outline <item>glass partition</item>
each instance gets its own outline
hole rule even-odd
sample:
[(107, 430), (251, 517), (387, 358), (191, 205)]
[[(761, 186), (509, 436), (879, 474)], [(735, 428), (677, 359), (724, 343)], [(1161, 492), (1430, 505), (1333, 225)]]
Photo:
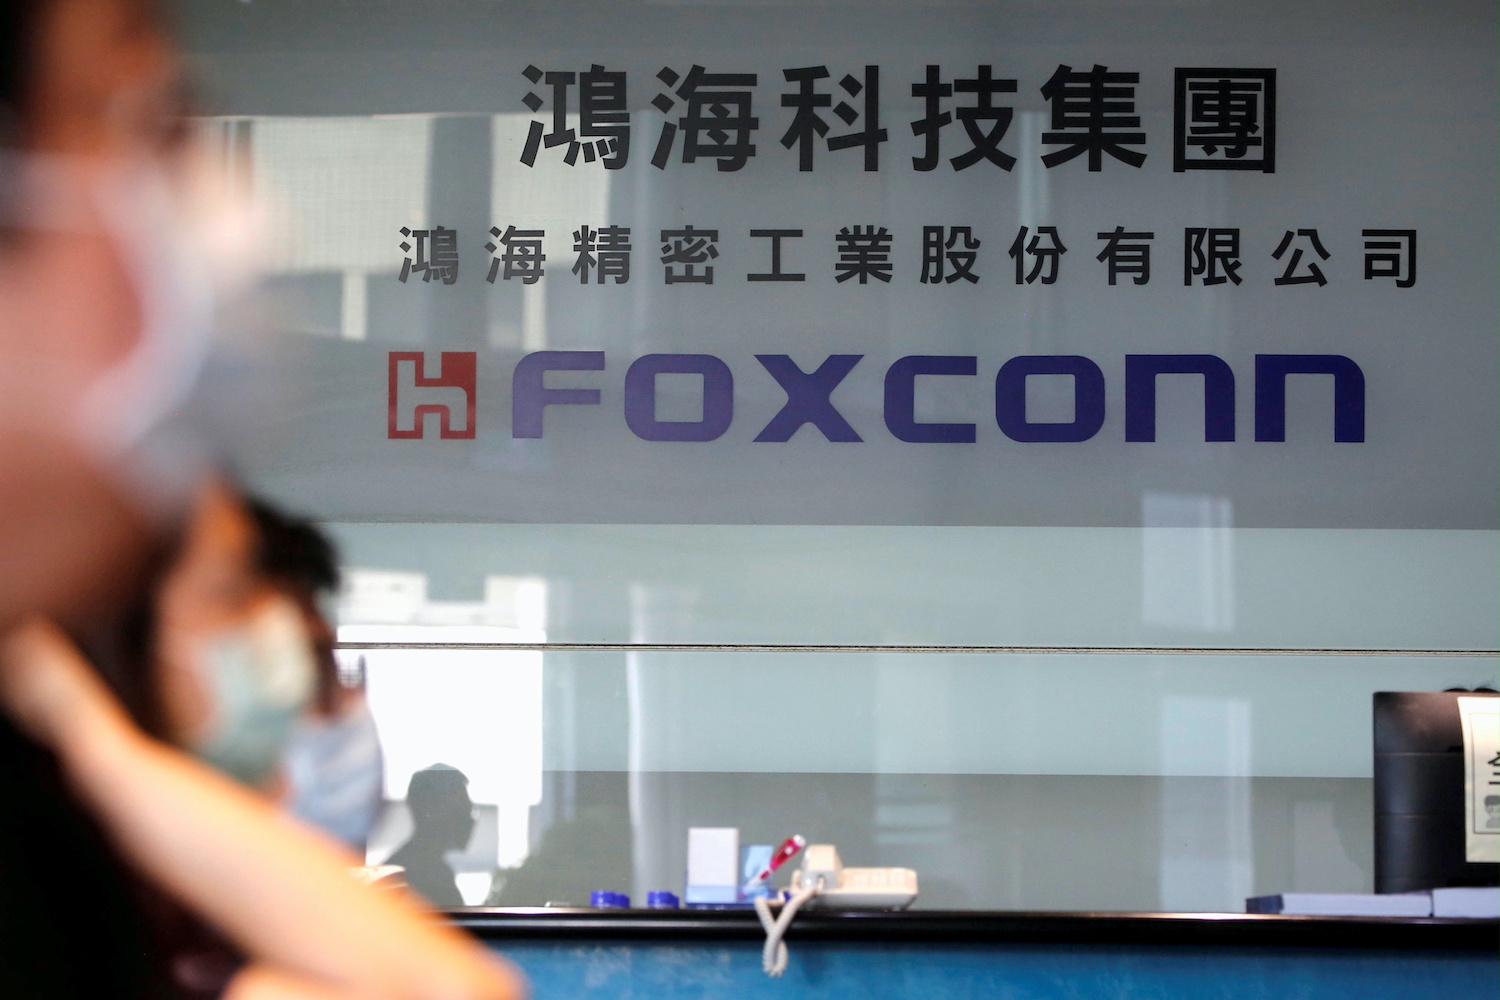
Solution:
[(1423, 651), (1494, 650), (1500, 589), (1500, 533), (1480, 530), (1439, 530), (912, 526), (410, 524), (340, 523), (331, 526), (345, 554), (347, 592), (339, 615), (345, 641), (422, 641), (426, 626), (489, 626), (466, 634), (476, 641), (557, 643), (850, 646), (1211, 648)]
[(608, 651), (353, 647), (341, 655), (362, 661), (386, 759), (387, 814), (369, 845), (369, 861), (378, 865), (412, 835), (402, 801), (413, 772), (439, 762), (464, 772), (480, 823), (462, 858), (451, 856), (466, 903), (500, 905), (587, 904), (592, 890), (681, 892), (689, 826), (736, 826), (747, 843), (778, 843), (793, 832), (837, 845), (852, 864), (913, 867), (921, 873), (922, 907), (1047, 910), (1238, 910), (1247, 896), (1283, 892), (1368, 892), (1372, 883), (1370, 699), (1375, 690), (1431, 690), (1482, 683), (1494, 675), (1493, 657), (1151, 653), (714, 652), (649, 649)]
[(257, 196), (268, 230), (266, 285), (239, 320), (260, 329), (278, 384), (244, 411), (235, 463), (252, 489), (329, 524), (345, 558), (337, 618), (341, 663), (364, 680), (385, 756), (385, 812), (367, 850), (377, 865), (416, 836), (407, 797), (412, 775), (440, 763), (466, 776), (474, 830), (444, 852), (464, 905), (586, 904), (591, 890), (681, 891), (688, 827), (738, 826), (747, 845), (802, 835), (838, 844), (847, 863), (917, 868), (923, 907), (1046, 910), (1240, 910), (1253, 893), (1372, 890), (1370, 694), (1494, 684), (1500, 656), (1500, 496), (1495, 5), (1491, 3), (966, 3), (454, 3), (377, 6), (263, 0), (185, 8), (182, 28), (208, 97), (204, 128)]

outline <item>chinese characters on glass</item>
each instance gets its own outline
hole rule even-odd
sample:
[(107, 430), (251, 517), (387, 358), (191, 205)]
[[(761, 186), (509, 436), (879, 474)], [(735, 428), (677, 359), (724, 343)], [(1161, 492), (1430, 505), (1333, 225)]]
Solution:
[[(928, 225), (921, 227), (918, 284), (979, 284), (984, 276), (980, 254), (987, 242), (972, 225)], [(894, 256), (899, 234), (878, 223), (841, 226), (831, 237), (834, 282), (890, 284), (898, 273)], [(1242, 229), (1238, 227), (1187, 227), (1181, 232), (1183, 285), (1203, 287), (1243, 285)], [(571, 231), (574, 259), (570, 271), (581, 285), (628, 284), (632, 277), (632, 227), (584, 224)], [(689, 225), (658, 230), (663, 284), (713, 285), (722, 266), (720, 230)], [(535, 284), (546, 275), (545, 229), (522, 229), (512, 224), (490, 227), (483, 249), (491, 255), (485, 281)], [(454, 285), (459, 277), (459, 230), (437, 225), (430, 230), (399, 229), (398, 249), (405, 254), (396, 280), (405, 283), (419, 273), (423, 281)], [(1263, 257), (1272, 264), (1271, 283), (1275, 287), (1301, 285), (1326, 286), (1331, 280), (1324, 267), (1333, 257), (1316, 228), (1287, 229)], [(1107, 285), (1149, 285), (1158, 233), (1119, 226), (1094, 233), (1100, 248), (1095, 256)], [(1414, 229), (1363, 229), (1362, 279), (1390, 282), (1397, 288), (1412, 288), (1417, 282), (1417, 233)], [(1069, 249), (1056, 226), (1020, 226), (1005, 252), (1012, 262), (1014, 285), (1057, 284), (1064, 270), (1062, 259)], [(806, 282), (807, 272), (791, 269), (793, 261), (805, 261), (807, 252), (794, 249), (807, 235), (804, 228), (749, 229), (748, 237), (764, 245), (755, 262), (747, 261), (743, 279), (750, 282)]]
[[(1176, 68), (1173, 107), (1173, 170), (1242, 170), (1275, 173), (1276, 70), (1271, 68)], [(917, 152), (909, 157), (913, 171), (931, 172), (946, 161), (955, 172), (985, 163), (1009, 173), (1018, 161), (1003, 145), (1013, 122), (1022, 83), (991, 63), (961, 68), (927, 64), (922, 79), (908, 84), (915, 117), (907, 122)], [(693, 63), (685, 73), (665, 65), (654, 75), (659, 91), (648, 103), (662, 118), (649, 126), (656, 134), (650, 165), (664, 171), (674, 161), (688, 166), (709, 159), (720, 172), (738, 172), (763, 149), (755, 140), (763, 119), (754, 110), (761, 73), (713, 71)], [(531, 87), (519, 100), (537, 118), (531, 121), (519, 162), (534, 168), (545, 151), (560, 149), (559, 160), (568, 166), (598, 161), (606, 170), (628, 165), (633, 125), (626, 73), (595, 63), (585, 70), (544, 70), (529, 64), (520, 73)], [(881, 118), (881, 66), (836, 67), (817, 65), (782, 69), (783, 88), (774, 101), (784, 125), (777, 144), (795, 159), (798, 172), (812, 172), (825, 156), (855, 149), (863, 172), (881, 170), (881, 147), (893, 138)], [(1148, 140), (1136, 102), (1141, 73), (1097, 64), (1084, 71), (1062, 63), (1035, 91), (1047, 103), (1049, 128), (1041, 134), (1041, 162), (1048, 170), (1082, 157), (1087, 172), (1102, 172), (1108, 160), (1139, 170), (1148, 158)], [(949, 135), (946, 155), (944, 130), (958, 122), (963, 136)]]

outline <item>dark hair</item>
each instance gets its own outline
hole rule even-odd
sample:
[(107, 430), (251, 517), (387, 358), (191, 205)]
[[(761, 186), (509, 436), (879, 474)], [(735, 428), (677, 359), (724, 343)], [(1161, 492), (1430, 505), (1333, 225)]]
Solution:
[[(337, 549), (329, 538), (313, 521), (288, 514), (267, 501), (246, 494), (243, 501), (254, 522), (257, 534), (256, 569), (267, 581), (305, 601), (336, 590), (339, 582)], [(332, 635), (330, 631), (313, 637), (317, 650), (318, 670), (314, 704), (320, 713), (331, 715), (336, 711), (340, 684)], [(326, 629), (328, 624), (320, 611), (315, 613)]]
[(11, 246), (16, 234), (13, 225), (15, 203), (20, 196), (18, 166), (7, 154), (21, 146), (30, 103), (37, 52), (37, 24), (45, 0), (0, 0), (0, 248)]
[(22, 118), (29, 102), (29, 94), (36, 55), (36, 25), (44, 0), (6, 0), (0, 3), (0, 148), (16, 145), (19, 139)]
[(434, 817), (441, 819), (446, 818), (455, 802), (462, 803), (468, 801), (468, 778), (463, 772), (453, 766), (442, 763), (436, 763), (413, 773), (409, 782), (406, 800), (415, 823), (422, 823)]
[(98, 615), (89, 623), (75, 625), (69, 629), (70, 636), (140, 728), (149, 735), (165, 742), (172, 742), (160, 688), (160, 682), (153, 656), (157, 632), (156, 600), (162, 583), (182, 545), (182, 531), (178, 528), (154, 538), (146, 559), (134, 573), (126, 592), (131, 595), (125, 604), (110, 614)]
[(313, 595), (335, 591), (339, 583), (338, 558), (336, 547), (325, 533), (312, 521), (290, 515), (261, 498), (246, 497), (245, 503), (254, 521), (259, 537), (257, 569), (270, 579)]

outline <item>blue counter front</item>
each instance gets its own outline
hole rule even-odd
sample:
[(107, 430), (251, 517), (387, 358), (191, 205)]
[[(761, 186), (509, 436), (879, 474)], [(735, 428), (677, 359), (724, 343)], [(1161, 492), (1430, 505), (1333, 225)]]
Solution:
[(1500, 992), (1500, 926), (1493, 921), (1325, 919), (1231, 915), (910, 913), (906, 914), (822, 914), (798, 921), (788, 938), (792, 959), (784, 979), (771, 980), (760, 969), (759, 928), (750, 914), (491, 910), (454, 912), (453, 918), (525, 970), (537, 998), (785, 998), (1014, 998), (1018, 1000), (1084, 1000), (1088, 998), (1295, 1000), (1493, 1000)]

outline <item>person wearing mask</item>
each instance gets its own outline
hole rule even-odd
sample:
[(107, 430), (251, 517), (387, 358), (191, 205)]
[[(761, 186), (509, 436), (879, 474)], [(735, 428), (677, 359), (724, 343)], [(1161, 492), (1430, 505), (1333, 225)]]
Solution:
[[(207, 334), (197, 296), (176, 294), (195, 272), (177, 265), (194, 259), (164, 183), (175, 61), (151, 4), (120, 0), (13, 0), (0, 5), (0, 636), (30, 634), (24, 623), (44, 615), (92, 646), (110, 646), (165, 553), (191, 501), (200, 472), (196, 456), (168, 426), (193, 386)], [(0, 724), (0, 760), (7, 776), (0, 834), (0, 997), (82, 998), (180, 996), (146, 919), (146, 880), (72, 783), (44, 713), (31, 715), (15, 697), (25, 690), (49, 700), (69, 673), (0, 659)], [(88, 959), (80, 961), (78, 913), (88, 906)], [(84, 673), (85, 690), (98, 691), (97, 677)], [(46, 626), (50, 644), (71, 647)], [(147, 686), (137, 671), (132, 686)]]
[[(424, 914), (400, 894), (361, 887), (347, 872), (358, 861), (323, 838), (280, 819), (272, 805), (206, 766), (143, 733), (63, 633), (49, 623), (32, 622), (10, 633), (0, 653), (0, 705), (26, 735), (56, 756), (70, 790), (107, 833), (124, 858), (139, 869), (153, 885), (218, 930), (247, 959), (218, 994), (228, 1000), (326, 1000), (366, 998), (510, 1000), (525, 993), (519, 976), (476, 944)], [(179, 983), (154, 995), (191, 995), (192, 984)], [(51, 989), (32, 995), (66, 995)]]
[[(296, 722), (311, 707), (318, 684), (318, 652), (305, 615), (296, 598), (259, 568), (263, 543), (254, 518), (236, 491), (219, 481), (206, 488), (158, 585), (140, 612), (146, 619), (135, 631), (145, 645), (133, 654), (154, 676), (154, 687), (141, 701), (157, 698), (162, 723), (159, 735), (236, 781), (273, 799), (278, 797), (284, 752)], [(146, 704), (131, 707), (139, 718), (148, 719), (157, 714)]]
[(384, 762), (374, 721), (363, 691), (363, 675), (344, 683), (334, 652), (336, 634), (323, 608), (339, 587), (338, 555), (328, 536), (310, 521), (291, 516), (263, 499), (251, 497), (245, 502), (257, 532), (257, 572), (298, 605), (316, 662), (316, 680), (311, 702), (290, 732), (284, 756), (282, 799), (290, 813), (334, 836), (362, 856), (384, 801)]
[(141, 655), (153, 662), (166, 719), (165, 736), (249, 787), (262, 791), (293, 814), (335, 837), (361, 856), (383, 801), (383, 765), (375, 724), (362, 691), (339, 683), (334, 632), (319, 603), (338, 586), (337, 558), (330, 540), (310, 522), (288, 516), (264, 500), (246, 498), (226, 486), (209, 491), (148, 610), (150, 621), (137, 632), (151, 640)]
[[(187, 412), (207, 347), (215, 278), (203, 215), (186, 211), (184, 159), (173, 115), (180, 71), (155, 3), (145, 0), (20, 0), (0, 5), (0, 631), (0, 753), (10, 779), (0, 826), (0, 995), (54, 999), (216, 996), (237, 1000), (333, 1000), (338, 997), (514, 999), (525, 992), (517, 972), (398, 893), (372, 891), (353, 882), (346, 869), (359, 860), (283, 818), (264, 800), (151, 733), (155, 721), (128, 713), (121, 697), (152, 690), (140, 662), (117, 656), (110, 685), (79, 651), (78, 642), (107, 648), (190, 512), (216, 504), (201, 457), (176, 415)], [(169, 901), (222, 935), (244, 960), (223, 986), (185, 984), (146, 919), (153, 899)], [(220, 656), (245, 662), (245, 648), (280, 650), (277, 712), (300, 684), (290, 651), (296, 613), (268, 597), (243, 595), (251, 615), (218, 635)], [(192, 744), (206, 756), (251, 742), (210, 716)], [(85, 912), (88, 951), (80, 954), (79, 914)]]
[(156, 595), (153, 621), (163, 727), (187, 753), (144, 732), (66, 635), (52, 624), (35, 620), (12, 631), (0, 647), (0, 707), (25, 735), (56, 758), (68, 789), (126, 862), (153, 888), (217, 931), (228, 947), (216, 949), (204, 934), (168, 943), (156, 987), (139, 995), (221, 996), (230, 1000), (313, 998), (514, 998), (524, 992), (518, 976), (479, 946), (436, 921), (403, 894), (373, 890), (357, 884), (348, 871), (362, 862), (325, 838), (281, 819), (273, 802), (243, 785), (269, 787), (288, 733), (312, 698), (317, 679), (311, 639), (297, 605), (256, 572), (254, 520), (232, 491), (217, 483), (206, 488)]

